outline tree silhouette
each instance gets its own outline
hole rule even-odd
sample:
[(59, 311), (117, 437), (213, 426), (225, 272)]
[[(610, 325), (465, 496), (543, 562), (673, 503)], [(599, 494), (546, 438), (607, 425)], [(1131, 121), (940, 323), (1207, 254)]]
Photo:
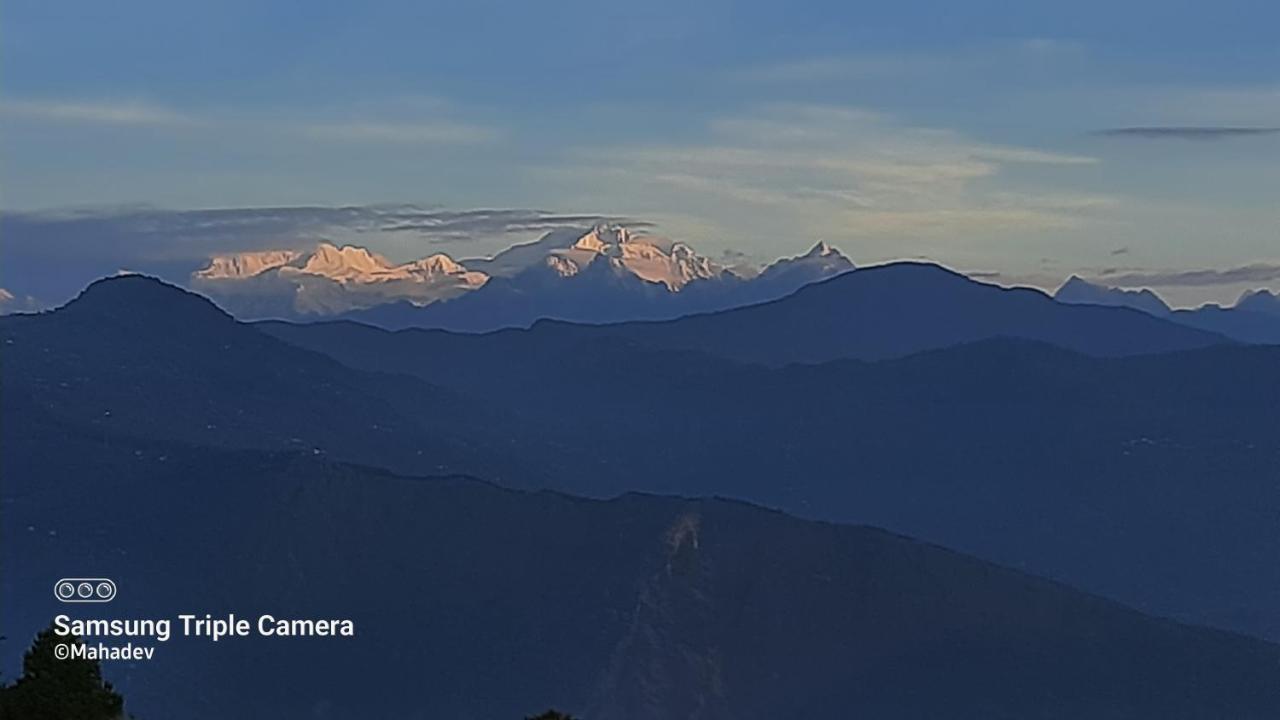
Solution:
[(73, 647), (80, 645), (80, 638), (73, 636), (59, 637), (51, 627), (39, 633), (23, 659), (23, 673), (14, 684), (0, 688), (0, 720), (117, 720), (123, 717), (123, 698), (102, 678), (99, 662), (83, 659), (58, 659), (56, 648), (61, 645)]

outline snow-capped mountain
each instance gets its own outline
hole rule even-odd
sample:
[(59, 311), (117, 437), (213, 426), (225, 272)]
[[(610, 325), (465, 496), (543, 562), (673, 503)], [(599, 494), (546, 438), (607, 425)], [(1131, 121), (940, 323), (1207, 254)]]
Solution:
[(571, 277), (598, 261), (620, 273), (633, 275), (647, 282), (660, 283), (676, 293), (693, 281), (713, 278), (725, 272), (725, 268), (698, 254), (686, 244), (655, 236), (638, 234), (626, 227), (615, 225), (599, 225), (584, 233), (579, 230), (553, 231), (537, 241), (514, 246), (490, 258), (462, 260), (468, 268), (499, 278), (510, 278), (540, 268), (546, 268), (562, 277)]
[(398, 265), (365, 248), (321, 243), (311, 251), (272, 250), (217, 256), (192, 275), (191, 285), (239, 317), (308, 319), (320, 316), (342, 316), (391, 327), (441, 327), (469, 331), (525, 326), (544, 318), (597, 322), (665, 318), (761, 302), (786, 295), (804, 285), (850, 270), (854, 265), (836, 250), (821, 242), (804, 255), (780, 260), (749, 277), (699, 254), (686, 244), (609, 223), (590, 228), (551, 231), (537, 241), (513, 246), (493, 256), (456, 261), (442, 253)]
[(393, 329), (415, 327), (477, 332), (529, 326), (543, 318), (596, 324), (638, 320), (663, 320), (764, 302), (786, 296), (807, 284), (823, 280), (853, 269), (853, 264), (839, 252), (821, 243), (804, 255), (780, 260), (749, 278), (699, 255), (682, 243), (635, 236), (621, 228), (597, 228), (568, 242), (567, 236), (552, 234), (535, 243), (516, 247), (482, 262), (507, 276), (495, 275), (481, 290), (422, 308), (398, 302), (348, 314), (349, 319)]
[(277, 250), (243, 253), (213, 257), (207, 266), (192, 275), (192, 286), (216, 300), (234, 314), (250, 317), (334, 314), (401, 300), (420, 305), (446, 299), (482, 286), (489, 278), (483, 273), (470, 271), (444, 254), (437, 254), (403, 264), (394, 264), (383, 256), (361, 247), (320, 243), (313, 251)]
[(779, 288), (787, 288), (787, 294), (804, 285), (838, 275), (854, 269), (854, 264), (842, 253), (825, 242), (818, 242), (806, 253), (796, 257), (780, 259), (764, 268), (754, 279), (754, 284), (775, 286)]
[(470, 272), (445, 254), (437, 254), (407, 263), (396, 265), (383, 256), (358, 246), (338, 246), (328, 243), (321, 243), (311, 252), (288, 250), (253, 252), (213, 257), (207, 267), (194, 274), (200, 280), (237, 280), (257, 276), (274, 270), (285, 276), (310, 275), (323, 277), (345, 284), (371, 284), (405, 280), (428, 284), (447, 277), (464, 281), (468, 284), (483, 284), (483, 273)]

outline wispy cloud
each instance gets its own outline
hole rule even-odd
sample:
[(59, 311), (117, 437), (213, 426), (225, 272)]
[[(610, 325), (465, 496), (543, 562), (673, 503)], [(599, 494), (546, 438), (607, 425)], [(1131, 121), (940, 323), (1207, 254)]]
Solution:
[(155, 127), (198, 127), (215, 131), (241, 132), (248, 128), (258, 133), (297, 135), (319, 141), (413, 145), (474, 145), (494, 142), (502, 137), (502, 132), (494, 127), (452, 119), (448, 116), (459, 111), (442, 100), (396, 101), (383, 106), (381, 118), (375, 103), (361, 104), (370, 119), (325, 121), (301, 123), (295, 118), (267, 111), (247, 112), (225, 109), (198, 116), (154, 103), (137, 101), (55, 100), (39, 99), (0, 99), (0, 114), (11, 117), (80, 125)]
[(1203, 269), (1163, 271), (1159, 270), (1132, 270), (1108, 269), (1099, 274), (1110, 285), (1118, 287), (1197, 287), (1227, 285), (1243, 283), (1269, 283), (1280, 279), (1280, 264), (1264, 262), (1260, 262), (1226, 269)]
[(1097, 130), (1092, 134), (1108, 137), (1161, 140), (1165, 139), (1205, 141), (1222, 140), (1244, 137), (1280, 134), (1280, 127), (1246, 126), (1130, 126)]
[(1000, 228), (1024, 230), (1067, 225), (1084, 213), (1111, 203), (1111, 198), (1039, 192), (1024, 184), (1018, 192), (1002, 191), (997, 177), (1010, 166), (1038, 165), (1049, 173), (1053, 167), (1092, 164), (1095, 158), (976, 141), (953, 131), (909, 126), (883, 114), (847, 107), (774, 104), (741, 115), (711, 120), (704, 141), (677, 145), (642, 145), (580, 149), (581, 162), (544, 170), (551, 179), (574, 186), (587, 204), (606, 204), (661, 221), (666, 229), (699, 242), (706, 239), (680, 221), (679, 217), (716, 217), (719, 236), (731, 233), (760, 240), (780, 233), (801, 243), (821, 236), (836, 240), (873, 236), (907, 236)]
[(432, 145), (449, 144), (481, 144), (494, 142), (501, 137), (501, 132), (486, 126), (442, 121), (438, 122), (399, 123), (363, 122), (309, 125), (302, 129), (304, 134), (313, 139), (320, 140), (356, 143), (424, 144)]
[(130, 101), (69, 101), (18, 99), (6, 99), (0, 102), (0, 112), (11, 116), (32, 118), (48, 121), (87, 124), (129, 126), (189, 126), (201, 124), (198, 119), (178, 111), (149, 103)]
[(654, 223), (627, 217), (592, 214), (567, 214), (525, 209), (483, 209), (460, 211), (427, 211), (412, 209), (407, 211), (387, 211), (382, 213), (383, 222), (376, 230), (383, 233), (407, 233), (421, 236), (434, 244), (469, 242), (481, 238), (543, 232), (566, 228), (584, 228), (604, 222), (626, 226), (633, 229), (650, 229), (656, 227)]

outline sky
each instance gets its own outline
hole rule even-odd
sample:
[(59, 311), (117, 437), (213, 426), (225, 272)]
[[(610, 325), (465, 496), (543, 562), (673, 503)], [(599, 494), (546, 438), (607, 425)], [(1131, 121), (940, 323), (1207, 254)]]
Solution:
[[(1070, 274), (1154, 288), (1174, 304), (1231, 303), (1245, 289), (1280, 285), (1280, 4), (1260, 1), (886, 2), (432, 2), (128, 1), (114, 2), (5, 0), (0, 18), (0, 287), (47, 302), (111, 269), (183, 270), (214, 252), (294, 246), (325, 238), (361, 243), (401, 261), (439, 250), (467, 258), (535, 237), (558, 219), (618, 218), (644, 224), (710, 254), (766, 261), (830, 241), (860, 264), (922, 257), (1002, 282), (1053, 288)], [(421, 221), (416, 231), (389, 231), (372, 217), (407, 205)]]

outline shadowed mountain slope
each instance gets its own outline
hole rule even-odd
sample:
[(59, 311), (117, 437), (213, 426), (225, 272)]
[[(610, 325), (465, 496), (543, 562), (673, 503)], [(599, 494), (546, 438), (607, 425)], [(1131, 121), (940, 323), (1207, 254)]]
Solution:
[[(331, 453), (338, 459), (369, 462), (407, 472), (478, 472), (503, 480), (516, 466), (509, 449), (520, 440), (507, 432), (494, 440), (485, 411), (451, 391), (413, 377), (353, 371), (323, 354), (303, 350), (239, 323), (202, 297), (144, 276), (124, 276), (98, 281), (63, 308), (35, 315), (0, 317), (0, 340), (5, 353), (0, 375), (3, 380), (6, 407), (28, 405), (93, 433), (120, 433), (220, 446)], [(521, 477), (536, 477), (534, 470), (523, 468)]]
[(812, 517), (874, 523), (1061, 579), (1153, 611), (1280, 638), (1280, 573), (1272, 559), (1280, 552), (1280, 488), (1272, 480), (1280, 471), (1280, 349), (1225, 345), (1184, 352), (1123, 358), (1094, 358), (1027, 341), (993, 340), (878, 362), (847, 361), (769, 369), (690, 352), (660, 352), (621, 338), (507, 333), (479, 338), (418, 331), (390, 333), (350, 323), (306, 326), (264, 325), (262, 329), (360, 368), (421, 374), (486, 403), (505, 404), (518, 425), (537, 428), (565, 449), (556, 486), (598, 496), (633, 489), (743, 497)]
[(975, 281), (932, 264), (897, 263), (847, 272), (829, 280), (805, 286), (790, 296), (766, 303), (661, 322), (628, 322), (600, 327), (541, 321), (525, 333), (506, 331), (470, 340), (476, 346), (501, 346), (515, 352), (547, 342), (560, 343), (583, 337), (617, 337), (655, 349), (694, 350), (742, 361), (778, 365), (796, 362), (813, 363), (842, 358), (883, 359), (995, 337), (1034, 339), (1095, 356), (1120, 356), (1195, 348), (1227, 342), (1222, 336), (1177, 325), (1131, 309), (1057, 303), (1038, 290), (1005, 289)]
[(703, 351), (739, 360), (775, 365), (791, 362), (820, 362), (838, 358), (883, 359), (994, 337), (1014, 337), (1042, 341), (1091, 355), (1118, 356), (1202, 347), (1224, 341), (1220, 336), (1189, 330), (1128, 309), (1061, 305), (1037, 290), (1000, 288), (974, 281), (932, 264), (897, 263), (858, 270), (801, 289), (791, 296), (770, 303), (661, 323), (629, 323), (610, 328), (610, 332), (652, 347)]
[(1130, 307), (1185, 326), (1219, 334), (1240, 342), (1254, 344), (1280, 344), (1280, 305), (1267, 290), (1244, 294), (1234, 307), (1224, 307), (1214, 304), (1204, 305), (1198, 308), (1173, 310), (1149, 289), (1135, 290), (1108, 287), (1073, 276), (1054, 294), (1054, 299), (1062, 303)]
[(668, 718), (770, 718), (786, 712), (819, 719), (863, 714), (883, 718), (1271, 718), (1280, 704), (1280, 648), (1254, 640), (1160, 621), (1071, 589), (878, 530), (807, 522), (740, 503), (631, 495), (607, 502), (516, 492), (461, 478), (412, 479), (294, 454), (267, 454), (80, 434), (37, 415), (4, 424), (4, 501), (2, 605), (6, 635), (24, 638), (49, 622), (48, 586), (58, 572), (89, 566), (121, 587), (112, 611), (128, 617), (172, 617), (182, 612), (352, 619), (357, 630), (353, 638), (230, 638), (217, 643), (179, 637), (158, 645), (153, 663), (108, 663), (105, 669), (139, 717), (270, 718), (322, 715), (372, 717), (520, 717), (531, 707), (558, 706), (597, 720)]
[[(631, 490), (744, 498), (809, 517), (876, 524), (1069, 582), (1161, 614), (1280, 638), (1280, 534), (1274, 521), (1280, 502), (1279, 364), (1273, 349), (1226, 346), (1155, 356), (1100, 360), (1025, 341), (992, 341), (878, 363), (851, 361), (771, 369), (688, 352), (653, 351), (627, 338), (519, 333), (474, 337), (423, 332), (387, 333), (354, 325), (285, 326), (237, 324), (194, 296), (146, 280), (125, 278), (99, 285), (63, 312), (0, 320), (6, 413), (25, 404), (95, 437), (156, 438), (240, 448), (300, 450), (408, 473), (468, 472), (511, 486), (547, 487), (600, 497)], [(486, 345), (509, 335), (542, 343), (508, 348)], [(343, 362), (285, 344), (264, 330), (323, 351)], [(99, 290), (144, 288), (115, 300)], [(467, 341), (446, 352), (440, 338)]]

